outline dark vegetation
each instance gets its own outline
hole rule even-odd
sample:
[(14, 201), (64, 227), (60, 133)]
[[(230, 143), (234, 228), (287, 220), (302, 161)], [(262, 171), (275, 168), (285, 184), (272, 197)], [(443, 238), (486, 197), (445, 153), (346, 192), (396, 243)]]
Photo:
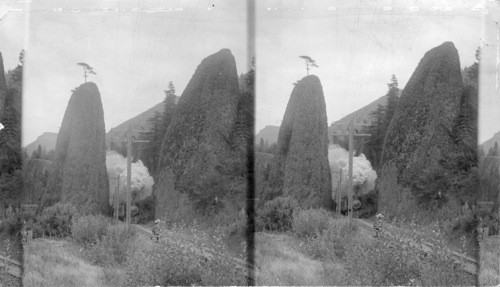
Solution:
[[(0, 131), (0, 201), (7, 205), (19, 206), (21, 198), (22, 180), (22, 163), (21, 134), (22, 96), (22, 77), (23, 71), (24, 51), (22, 51), (19, 57), (20, 62), (18, 66), (4, 74), (3, 65), (3, 60), (0, 53), (0, 67), (2, 68), (0, 72), (0, 123), (4, 126)], [(2, 205), (0, 208), (5, 209)]]
[(175, 113), (176, 107), (176, 101), (175, 88), (172, 82), (169, 82), (168, 86), (168, 90), (165, 90), (165, 97), (163, 102), (164, 106), (163, 112), (157, 112), (150, 118), (148, 120), (150, 131), (143, 133), (142, 136), (145, 139), (150, 141), (143, 145), (141, 157), (148, 170), (155, 179), (157, 176), (158, 158), (163, 140), (165, 134)]
[[(372, 165), (375, 171), (379, 171), (381, 163), (382, 151), (386, 133), (390, 123), (398, 105), (399, 99), (399, 93), (398, 82), (394, 74), (391, 76), (391, 82), (387, 84), (388, 88), (386, 105), (378, 105), (377, 109), (370, 114), (374, 120), (369, 127), (364, 128), (363, 132), (372, 135), (362, 143), (361, 152), (365, 154), (365, 155)], [(355, 145), (359, 146), (361, 139), (357, 139)]]
[(384, 211), (393, 216), (397, 214), (408, 216), (418, 213), (428, 220), (452, 220), (462, 214), (462, 207), (466, 202), (470, 208), (477, 199), (477, 187), (478, 183), (477, 166), (477, 63), (464, 71), (463, 78), (460, 70), (458, 54), (452, 43), (448, 42), (426, 53), (403, 91), (393, 117), (387, 129), (383, 143), (383, 151), (377, 187), (379, 191), (379, 210)]
[(92, 82), (87, 82), (75, 89), (70, 99), (58, 134), (55, 152), (55, 171), (51, 180), (50, 200), (72, 203), (82, 214), (97, 213), (110, 214), (111, 210), (109, 203), (109, 183), (106, 168), (106, 152), (104, 114), (100, 93), (96, 84)]
[(270, 166), (266, 183), (259, 197), (259, 205), (263, 205), (267, 201), (279, 196), (292, 196), (300, 206), (309, 206), (331, 208), (331, 176), (328, 161), (328, 136), (326, 112), (326, 107), (322, 87), (318, 76), (311, 75), (300, 80), (293, 89), (280, 128), (275, 156)]
[(258, 210), (256, 221), (256, 230), (261, 231), (276, 231), (281, 232), (290, 231), (292, 228), (293, 217), (294, 211), (298, 208), (298, 204), (296, 200), (292, 198), (288, 197), (277, 197), (272, 200), (266, 202), (261, 209)]
[[(238, 81), (234, 59), (229, 50), (222, 50), (202, 61), (182, 95), (177, 105), (175, 112), (163, 138), (164, 140), (158, 154), (157, 180), (154, 189), (156, 200), (156, 218), (164, 218), (167, 213), (175, 213), (173, 209), (164, 208), (169, 205), (177, 205), (179, 210), (192, 210), (195, 217), (208, 223), (216, 221), (214, 217), (219, 218), (219, 222), (229, 222), (230, 214), (235, 215), (244, 208), (247, 170), (246, 163), (248, 150), (253, 139), (253, 115), (252, 94), (253, 70)], [(175, 204), (171, 200), (174, 193), (184, 195), (176, 197)], [(172, 176), (174, 185), (169, 187), (171, 180), (166, 180), (167, 176)], [(187, 207), (179, 207), (186, 204), (190, 205)]]

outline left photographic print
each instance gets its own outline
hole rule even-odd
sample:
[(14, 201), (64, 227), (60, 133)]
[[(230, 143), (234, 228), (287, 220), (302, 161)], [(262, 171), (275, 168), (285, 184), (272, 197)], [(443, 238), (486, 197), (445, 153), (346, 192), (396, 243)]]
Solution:
[(38, 1), (9, 1), (0, 7), (0, 41), (5, 79), (0, 77), (2, 137), (1, 174), (2, 221), (0, 226), (2, 251), (0, 286), (91, 286), (246, 285), (252, 273), (248, 260), (247, 204), (248, 164), (253, 143), (253, 101), (254, 61), (248, 49), (247, 2), (134, 0), (79, 1), (43, 0)]
[(21, 206), (23, 202), (22, 195), (22, 171), (23, 161), (26, 157), (23, 153), (21, 144), (22, 130), (22, 109), (23, 75), (26, 43), (27, 15), (20, 10), (21, 4), (16, 1), (15, 5), (11, 5), (13, 1), (1, 1), (0, 6), (0, 131), (0, 286), (21, 286), (23, 248), (22, 243), (21, 231), (22, 227)]

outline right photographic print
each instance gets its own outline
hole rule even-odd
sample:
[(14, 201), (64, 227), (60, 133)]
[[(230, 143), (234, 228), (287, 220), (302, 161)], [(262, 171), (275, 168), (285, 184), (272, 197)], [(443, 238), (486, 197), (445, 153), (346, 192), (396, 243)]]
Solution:
[(255, 155), (255, 285), (418, 286), (495, 286), (500, 284), (499, 277), (500, 106), (500, 1), (259, 1), (256, 10), (255, 42), (256, 60)]

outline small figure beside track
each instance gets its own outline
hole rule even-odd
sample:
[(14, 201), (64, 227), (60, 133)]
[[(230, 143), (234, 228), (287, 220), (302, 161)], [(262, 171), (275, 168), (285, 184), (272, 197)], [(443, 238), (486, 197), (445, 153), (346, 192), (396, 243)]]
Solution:
[(152, 230), (153, 234), (153, 238), (156, 238), (156, 242), (159, 242), (160, 232), (160, 225), (159, 227), (160, 220), (158, 219), (154, 221), (156, 222), (155, 223)]
[(374, 237), (378, 237), (381, 229), (382, 227), (382, 221), (383, 215), (379, 213), (379, 214), (376, 215), (376, 219), (373, 225), (374, 229)]

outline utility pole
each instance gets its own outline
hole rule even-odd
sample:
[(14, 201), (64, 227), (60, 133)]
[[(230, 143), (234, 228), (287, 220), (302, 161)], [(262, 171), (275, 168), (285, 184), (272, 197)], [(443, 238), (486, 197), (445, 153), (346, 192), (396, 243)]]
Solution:
[(342, 126), (348, 126), (348, 134), (342, 133), (337, 133), (333, 135), (347, 135), (349, 140), (349, 155), (348, 178), (348, 195), (347, 199), (348, 203), (348, 217), (350, 221), (352, 218), (352, 206), (354, 198), (353, 199), (354, 194), (353, 187), (353, 157), (354, 149), (353, 144), (354, 137), (368, 137), (372, 134), (354, 134), (354, 126), (370, 126), (370, 124), (355, 124), (352, 118), (348, 124), (336, 124)]
[(128, 227), (130, 227), (131, 221), (131, 167), (132, 145), (131, 127), (130, 129), (130, 125), (127, 130), (127, 134), (126, 139), (127, 137), (127, 174), (126, 203), (126, 222)]
[(118, 175), (116, 181), (117, 179), (117, 184), (115, 188), (114, 205), (115, 214), (114, 215), (115, 223), (118, 223), (119, 217), (119, 199), (120, 181), (120, 175)]
[(353, 139), (354, 127), (353, 120), (351, 120), (349, 124), (349, 156), (348, 177), (348, 216), (350, 221), (352, 218), (352, 205), (353, 197), (352, 199), (353, 193)]
[[(146, 143), (150, 140), (136, 140), (132, 135), (133, 131), (130, 124), (126, 131), (126, 140), (110, 140), (110, 142), (127, 142), (127, 172), (126, 195), (126, 220), (127, 226), (130, 230), (131, 218), (131, 173), (132, 151), (132, 142), (136, 143)], [(142, 130), (134, 130), (134, 132), (145, 132)], [(118, 130), (114, 131), (119, 131), (123, 132), (124, 131)]]

